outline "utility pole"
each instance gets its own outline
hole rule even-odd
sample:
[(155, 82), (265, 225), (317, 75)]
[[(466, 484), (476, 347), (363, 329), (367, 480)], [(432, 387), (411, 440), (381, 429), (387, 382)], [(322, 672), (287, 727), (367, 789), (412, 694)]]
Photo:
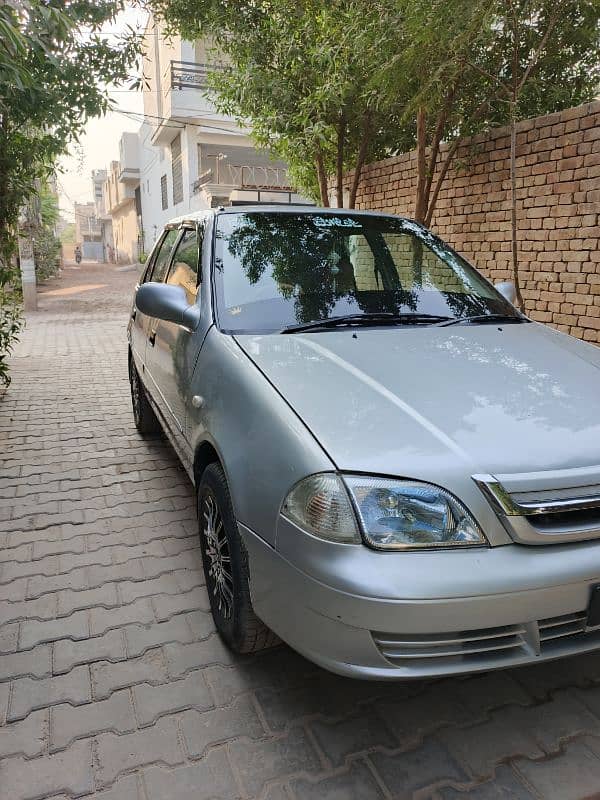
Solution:
[(33, 203), (29, 202), (22, 210), (19, 222), (18, 249), (22, 285), (23, 305), (25, 311), (37, 311), (37, 293), (33, 241), (33, 234), (37, 212)]

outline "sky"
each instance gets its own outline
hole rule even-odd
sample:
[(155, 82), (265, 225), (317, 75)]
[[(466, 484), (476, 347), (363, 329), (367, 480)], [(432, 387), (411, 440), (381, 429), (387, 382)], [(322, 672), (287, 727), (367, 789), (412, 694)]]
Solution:
[[(121, 133), (125, 131), (137, 131), (141, 125), (139, 121), (120, 113), (124, 111), (140, 114), (143, 110), (142, 92), (129, 90), (124, 85), (109, 91), (115, 109), (102, 117), (90, 119), (78, 144), (71, 147), (69, 155), (63, 157), (59, 163), (58, 182), (61, 212), (66, 221), (74, 221), (73, 202), (87, 202), (93, 199), (91, 176), (91, 170), (99, 168), (107, 168), (111, 161), (118, 159), (118, 146)], [(146, 14), (138, 9), (129, 8), (118, 16), (112, 24), (105, 26), (103, 31), (106, 35), (117, 34), (130, 25), (141, 32), (145, 26)]]

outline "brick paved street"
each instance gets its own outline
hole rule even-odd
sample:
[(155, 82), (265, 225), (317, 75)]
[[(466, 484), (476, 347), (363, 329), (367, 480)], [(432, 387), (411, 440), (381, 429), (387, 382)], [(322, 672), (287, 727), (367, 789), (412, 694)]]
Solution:
[(126, 368), (125, 323), (136, 272), (86, 264), (68, 269), (40, 295), (40, 312), (31, 316), (13, 362), (13, 384), (0, 404), (0, 671), (0, 799), (93, 797), (104, 800), (155, 800), (259, 798), (274, 800), (373, 800), (377, 798), (556, 798), (560, 800), (600, 797), (600, 656), (581, 657), (546, 665), (467, 678), (395, 685), (355, 682), (324, 673), (283, 646), (262, 656), (233, 658), (213, 632), (199, 556), (192, 487), (165, 439), (139, 437), (132, 423)]

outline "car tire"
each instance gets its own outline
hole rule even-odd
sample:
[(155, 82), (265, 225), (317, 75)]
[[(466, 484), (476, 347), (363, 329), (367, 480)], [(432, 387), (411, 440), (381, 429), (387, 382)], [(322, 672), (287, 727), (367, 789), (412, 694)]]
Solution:
[(129, 375), (134, 423), (139, 432), (145, 434), (153, 434), (161, 432), (161, 426), (152, 407), (147, 397), (145, 389), (142, 383), (132, 357), (129, 358)]
[(216, 462), (206, 468), (199, 483), (197, 497), (200, 542), (206, 583), (212, 614), (217, 631), (228, 647), (236, 653), (248, 653), (255, 652), (277, 645), (280, 640), (254, 613), (250, 596), (248, 558), (246, 550), (239, 534), (227, 483), (222, 467)]

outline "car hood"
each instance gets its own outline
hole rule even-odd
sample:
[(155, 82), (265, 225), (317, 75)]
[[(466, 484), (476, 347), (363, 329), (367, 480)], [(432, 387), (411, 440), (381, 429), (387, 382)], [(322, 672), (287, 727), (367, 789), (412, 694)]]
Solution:
[(348, 329), (289, 335), (237, 335), (237, 342), (305, 423), (339, 469), (400, 475), (442, 482), (460, 463), (469, 473), (523, 473), (600, 465), (600, 349), (538, 324), (523, 324), (361, 329)]

